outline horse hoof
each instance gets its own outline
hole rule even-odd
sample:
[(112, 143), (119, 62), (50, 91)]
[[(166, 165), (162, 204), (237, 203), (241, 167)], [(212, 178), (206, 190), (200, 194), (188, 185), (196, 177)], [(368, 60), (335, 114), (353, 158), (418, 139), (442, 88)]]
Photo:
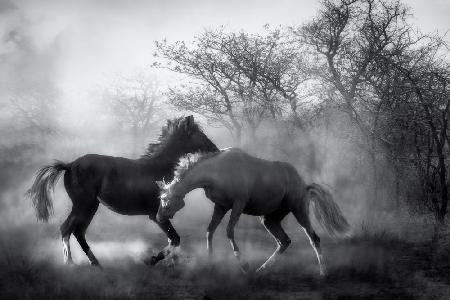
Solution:
[(327, 268), (324, 266), (323, 265), (320, 269), (320, 270), (319, 274), (321, 278), (325, 278), (328, 274), (327, 272)]
[(241, 265), (241, 268), (244, 274), (247, 274), (249, 271), (250, 267), (248, 262), (245, 262), (245, 263)]
[(255, 272), (255, 273), (259, 274), (263, 273), (266, 269), (264, 265), (260, 266)]
[(74, 260), (69, 259), (71, 260), (64, 261), (64, 264), (68, 266), (72, 266), (76, 264), (72, 261)]
[(91, 262), (91, 266), (98, 268), (98, 269), (103, 270), (103, 268), (98, 261), (94, 261), (96, 262)]
[(144, 262), (147, 266), (148, 265), (153, 266), (157, 264), (159, 260), (158, 259), (156, 256), (151, 256), (151, 258), (149, 259), (145, 259)]

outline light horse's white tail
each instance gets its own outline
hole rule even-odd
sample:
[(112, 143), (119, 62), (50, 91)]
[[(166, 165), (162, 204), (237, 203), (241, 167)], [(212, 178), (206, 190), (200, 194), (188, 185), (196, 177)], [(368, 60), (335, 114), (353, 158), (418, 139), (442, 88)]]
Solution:
[(307, 196), (313, 204), (314, 208), (314, 213), (317, 220), (324, 229), (332, 236), (349, 235), (350, 226), (338, 206), (334, 201), (331, 193), (324, 188), (320, 184), (313, 183), (307, 186)]

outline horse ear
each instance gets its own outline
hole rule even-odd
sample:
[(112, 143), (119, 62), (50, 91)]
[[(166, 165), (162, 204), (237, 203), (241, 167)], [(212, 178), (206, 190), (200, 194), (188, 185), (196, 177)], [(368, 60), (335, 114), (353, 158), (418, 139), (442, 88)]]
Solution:
[(193, 127), (194, 123), (194, 119), (193, 115), (192, 115), (185, 117), (185, 121), (184, 124), (185, 128), (184, 128), (187, 133), (190, 134), (192, 133), (191, 130)]
[(165, 188), (165, 184), (164, 181), (156, 181), (156, 183), (161, 190)]

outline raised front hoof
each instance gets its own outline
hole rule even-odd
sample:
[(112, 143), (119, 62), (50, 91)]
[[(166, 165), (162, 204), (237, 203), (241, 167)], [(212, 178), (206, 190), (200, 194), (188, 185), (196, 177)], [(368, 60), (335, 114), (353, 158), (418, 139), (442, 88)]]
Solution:
[(91, 264), (91, 266), (95, 267), (101, 270), (103, 270), (103, 268), (98, 261), (92, 261)]

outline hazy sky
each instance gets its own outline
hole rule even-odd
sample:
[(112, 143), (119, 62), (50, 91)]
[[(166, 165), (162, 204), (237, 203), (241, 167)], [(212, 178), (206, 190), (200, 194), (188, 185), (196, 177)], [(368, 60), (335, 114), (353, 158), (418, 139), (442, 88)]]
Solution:
[[(0, 0), (0, 87), (3, 91), (14, 87), (25, 88), (35, 82), (53, 84), (61, 93), (66, 102), (82, 102), (93, 88), (115, 73), (129, 73), (150, 64), (154, 40), (165, 38), (170, 40), (189, 39), (206, 27), (212, 27), (224, 24), (231, 28), (244, 29), (251, 31), (260, 30), (265, 23), (295, 25), (306, 21), (316, 12), (319, 2), (310, 0), (279, 0), (275, 1), (263, 0), (239, 1), (235, 0), (219, 1), (168, 0), (162, 1), (68, 1), (54, 0), (42, 1)], [(412, 7), (414, 14), (414, 22), (424, 31), (438, 30), (444, 32), (450, 29), (450, 0), (414, 0), (404, 2)]]

